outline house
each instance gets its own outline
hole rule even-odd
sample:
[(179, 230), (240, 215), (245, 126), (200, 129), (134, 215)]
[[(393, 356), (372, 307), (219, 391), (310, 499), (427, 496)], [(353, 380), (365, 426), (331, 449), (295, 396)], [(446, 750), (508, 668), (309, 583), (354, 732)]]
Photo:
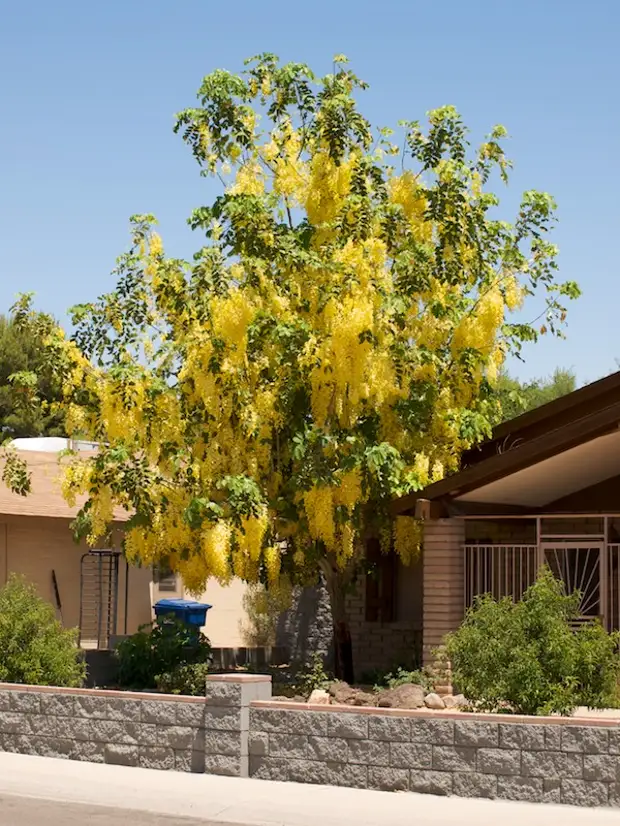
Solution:
[(13, 493), (4, 485), (0, 483), (0, 587), (12, 573), (20, 574), (36, 586), (41, 596), (55, 606), (58, 617), (66, 627), (80, 627), (80, 645), (85, 648), (106, 648), (112, 635), (136, 632), (139, 626), (151, 620), (154, 591), (151, 571), (127, 566), (119, 551), (120, 533), (125, 516), (117, 513), (117, 546), (92, 550), (74, 542), (70, 525), (78, 510), (67, 505), (60, 492), (58, 481), (58, 458), (55, 452), (35, 450), (20, 451), (30, 467), (33, 492), (23, 497)]
[(565, 584), (566, 592), (581, 591), (581, 616), (585, 619), (599, 617), (609, 631), (620, 627), (620, 371), (495, 428), (491, 439), (463, 456), (460, 471), (418, 493), (406, 496), (394, 503), (394, 513), (414, 515), (424, 520), (424, 543), (422, 561), (424, 659), (428, 660), (447, 632), (457, 629), (475, 596), (486, 593), (518, 600), (545, 563)]
[[(68, 506), (60, 493), (58, 453), (69, 446), (67, 440), (53, 438), (17, 439), (13, 445), (27, 461), (32, 479), (32, 492), (23, 498), (0, 483), (0, 587), (11, 573), (20, 573), (36, 585), (39, 593), (56, 607), (58, 617), (66, 627), (79, 627), (81, 645), (85, 648), (108, 648), (111, 638), (132, 633), (153, 619), (152, 605), (161, 598), (187, 597), (182, 580), (169, 572), (129, 566), (120, 552), (122, 529), (128, 515), (120, 509), (116, 514), (114, 547), (95, 549), (75, 544), (70, 526), (79, 508)], [(240, 626), (244, 616), (243, 601), (246, 586), (238, 580), (225, 587), (214, 581), (209, 581), (206, 592), (199, 599), (214, 606), (208, 617), (208, 633), (214, 647), (235, 648), (243, 645)], [(96, 446), (91, 443), (72, 443), (71, 447), (83, 453), (91, 452)]]

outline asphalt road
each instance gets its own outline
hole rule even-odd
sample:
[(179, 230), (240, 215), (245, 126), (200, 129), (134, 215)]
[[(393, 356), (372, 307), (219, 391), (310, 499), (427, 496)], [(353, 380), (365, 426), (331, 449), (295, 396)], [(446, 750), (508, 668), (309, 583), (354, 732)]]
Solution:
[(130, 822), (134, 826), (231, 826), (211, 820), (197, 820), (192, 818), (174, 817), (130, 810), (44, 800), (8, 795), (0, 795), (0, 826), (52, 826), (117, 826)]

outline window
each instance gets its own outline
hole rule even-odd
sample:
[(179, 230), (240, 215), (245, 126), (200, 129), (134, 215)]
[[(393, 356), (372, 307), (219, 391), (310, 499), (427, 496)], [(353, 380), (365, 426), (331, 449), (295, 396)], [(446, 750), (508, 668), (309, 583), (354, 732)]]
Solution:
[(163, 561), (153, 567), (153, 581), (157, 584), (160, 591), (166, 592), (177, 591), (177, 577), (166, 562)]
[(395, 618), (395, 598), (397, 558), (395, 553), (382, 554), (379, 539), (370, 539), (367, 543), (367, 561), (368, 565), (366, 579), (365, 610), (365, 618), (367, 622), (393, 622)]

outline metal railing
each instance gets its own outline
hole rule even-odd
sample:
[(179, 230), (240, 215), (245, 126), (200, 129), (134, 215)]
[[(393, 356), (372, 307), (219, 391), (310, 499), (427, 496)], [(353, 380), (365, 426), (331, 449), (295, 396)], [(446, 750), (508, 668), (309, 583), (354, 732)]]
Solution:
[(539, 548), (535, 545), (464, 545), (464, 592), (465, 608), (470, 608), (476, 597), (488, 593), (497, 599), (508, 597), (515, 601), (519, 600), (527, 588), (535, 582), (539, 564)]
[(584, 621), (598, 615), (609, 631), (620, 630), (620, 544), (591, 543), (576, 542), (567, 543), (566, 547), (541, 545), (486, 545), (470, 544), (463, 546), (464, 558), (464, 603), (467, 610), (478, 596), (489, 594), (498, 599), (508, 597), (515, 602), (522, 597), (526, 589), (534, 583), (541, 564), (546, 561), (556, 575), (565, 581), (568, 593), (578, 589), (582, 595)]
[(608, 596), (607, 603), (607, 626), (609, 631), (616, 631), (620, 630), (620, 544), (609, 544), (607, 547), (607, 563), (608, 561), (607, 574)]

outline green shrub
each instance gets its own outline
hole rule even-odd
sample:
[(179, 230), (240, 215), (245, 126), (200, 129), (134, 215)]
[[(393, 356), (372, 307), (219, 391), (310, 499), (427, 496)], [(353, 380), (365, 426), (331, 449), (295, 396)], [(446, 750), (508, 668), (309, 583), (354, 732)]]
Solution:
[(181, 621), (167, 620), (160, 625), (145, 625), (135, 634), (121, 641), (116, 650), (118, 661), (118, 678), (120, 686), (135, 688), (155, 688), (157, 676), (174, 672), (177, 667), (187, 664), (208, 663), (211, 658), (211, 647), (207, 638), (201, 632), (197, 633)]
[(614, 703), (620, 664), (618, 653), (619, 634), (607, 634), (598, 621), (585, 624), (573, 631), (571, 623), (578, 618), (580, 594), (564, 595), (563, 586), (548, 569), (543, 569), (537, 581), (517, 604), (506, 598), (498, 601), (488, 596), (479, 598), (467, 614), (461, 628), (447, 638), (446, 647), (452, 666), (454, 684), (467, 698), (474, 708), (485, 711), (504, 711), (528, 714), (571, 713), (576, 706), (604, 707)]
[(78, 629), (64, 629), (56, 618), (53, 606), (39, 597), (34, 586), (21, 577), (12, 574), (5, 586), (0, 591), (0, 681), (37, 685), (47, 685), (67, 687), (78, 687), (82, 685), (86, 672), (83, 656), (78, 647)]
[(375, 692), (386, 688), (390, 689), (395, 688), (401, 685), (414, 683), (421, 686), (428, 690), (430, 689), (428, 678), (421, 670), (410, 670), (398, 666), (395, 670), (380, 676), (377, 680), (374, 686)]
[(295, 681), (295, 688), (300, 694), (309, 696), (315, 689), (319, 689), (326, 690), (331, 680), (330, 675), (326, 672), (323, 655), (316, 653), (312, 657), (309, 664), (300, 670), (296, 676)]
[(172, 671), (157, 677), (156, 682), (157, 688), (162, 691), (169, 694), (177, 694), (195, 696), (205, 696), (206, 682), (209, 669), (209, 664), (205, 662), (181, 665)]

